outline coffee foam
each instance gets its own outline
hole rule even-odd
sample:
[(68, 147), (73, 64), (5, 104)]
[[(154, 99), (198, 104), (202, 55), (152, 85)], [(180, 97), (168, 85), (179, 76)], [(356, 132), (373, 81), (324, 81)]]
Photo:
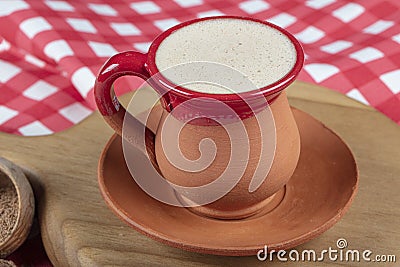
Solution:
[[(293, 67), (296, 61), (296, 51), (293, 44), (288, 37), (277, 30), (264, 24), (258, 22), (247, 20), (221, 18), (194, 23), (177, 30), (163, 40), (156, 53), (155, 61), (160, 72), (176, 65), (200, 61), (207, 61), (226, 65), (238, 71), (243, 75), (243, 79), (248, 79), (254, 84), (253, 88), (243, 88), (235, 85), (233, 91), (213, 84), (201, 83), (187, 84), (183, 86), (191, 90), (205, 93), (220, 94), (237, 93), (267, 86), (283, 78)], [(175, 84), (180, 84), (187, 79), (188, 74), (191, 77), (198, 75), (205, 77), (209, 74), (190, 73), (199, 70), (188, 66), (187, 71), (179, 73), (172, 71), (163, 72), (164, 76)], [(209, 71), (210, 75), (217, 75), (214, 73)]]

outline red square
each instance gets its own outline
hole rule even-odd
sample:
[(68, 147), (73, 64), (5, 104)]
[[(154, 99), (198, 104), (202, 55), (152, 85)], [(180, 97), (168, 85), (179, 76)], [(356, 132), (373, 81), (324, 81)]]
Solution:
[(58, 113), (54, 113), (42, 119), (41, 120), (42, 123), (51, 130), (55, 132), (59, 132), (67, 129), (75, 125)]
[(380, 80), (376, 79), (374, 79), (374, 80), (364, 86), (359, 88), (360, 91), (369, 103), (374, 107), (375, 107), (386, 101), (393, 96), (393, 94)]
[(355, 87), (360, 88), (369, 83), (376, 78), (375, 74), (366, 66), (364, 65), (360, 65), (356, 67), (345, 72), (344, 73), (347, 78), (351, 81), (352, 81)]
[(396, 94), (398, 95), (394, 95), (387, 100), (378, 105), (377, 106), (376, 108), (380, 111), (393, 119), (394, 121), (399, 122), (400, 122), (400, 94)]

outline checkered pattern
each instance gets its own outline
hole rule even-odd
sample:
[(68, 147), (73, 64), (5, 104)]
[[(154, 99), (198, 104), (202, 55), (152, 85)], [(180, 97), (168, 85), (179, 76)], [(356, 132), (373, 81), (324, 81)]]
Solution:
[[(116, 52), (133, 49), (145, 52), (156, 35), (180, 22), (198, 17), (224, 15), (242, 15), (270, 21), (289, 30), (303, 43), (306, 55), (306, 64), (299, 77), (300, 80), (316, 83), (338, 91), (378, 109), (400, 124), (400, 4), (398, 0), (382, 1), (365, 1), (313, 0), (305, 1), (223, 0), (128, 1), (120, 0), (64, 1), (12, 0), (0, 0), (0, 120), (0, 131), (24, 135), (44, 135), (63, 130), (79, 122), (91, 113), (95, 107), (92, 93), (95, 75), (104, 61)], [(117, 81), (117, 93), (120, 94), (138, 87), (141, 81), (134, 78), (123, 78)]]

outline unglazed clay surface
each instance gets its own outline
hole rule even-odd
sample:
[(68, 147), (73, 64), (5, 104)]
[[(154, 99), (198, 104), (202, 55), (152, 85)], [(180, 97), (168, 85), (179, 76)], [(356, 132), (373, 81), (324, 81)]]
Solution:
[[(299, 162), (291, 178), (283, 190), (279, 191), (276, 195), (259, 213), (245, 219), (235, 220), (225, 220), (213, 219), (198, 215), (186, 208), (176, 207), (164, 204), (154, 199), (142, 191), (131, 176), (125, 164), (120, 136), (114, 135), (110, 140), (103, 152), (99, 163), (99, 183), (101, 192), (110, 208), (122, 219), (137, 230), (155, 239), (172, 246), (201, 253), (238, 256), (249, 255), (254, 255), (267, 244), (269, 249), (288, 249), (303, 243), (316, 237), (334, 225), (344, 214), (348, 209), (354, 197), (358, 182), (358, 173), (354, 158), (350, 150), (341, 138), (321, 123), (309, 115), (296, 109), (292, 109), (300, 133), (301, 147)], [(131, 153), (141, 153), (138, 149)]]
[[(216, 155), (211, 165), (202, 171), (192, 172), (179, 168), (172, 163), (174, 160), (166, 156), (165, 147), (177, 138), (172, 129), (181, 127), (181, 123), (178, 119), (165, 120), (169, 113), (164, 111), (156, 134), (155, 145), (156, 159), (162, 174), (165, 178), (175, 184), (191, 187), (205, 185), (219, 178), (228, 167), (228, 163), (238, 170), (230, 170), (233, 178), (239, 175), (240, 180), (229, 193), (218, 200), (205, 206), (192, 207), (199, 213), (213, 218), (228, 219), (244, 218), (257, 212), (267, 203), (269, 198), (285, 185), (292, 175), (297, 164), (300, 151), (300, 140), (297, 126), (287, 100), (286, 92), (282, 92), (274, 102), (266, 109), (261, 112), (258, 120), (253, 116), (242, 121), (247, 133), (243, 139), (235, 138), (234, 133), (230, 136), (222, 125), (209, 126), (189, 124), (184, 125), (179, 135), (179, 146), (171, 154), (178, 157), (183, 156), (191, 160), (200, 158), (199, 144), (204, 139), (211, 139), (215, 144)], [(239, 166), (242, 162), (236, 162), (231, 153), (234, 142), (241, 150), (241, 156), (249, 152), (249, 157), (243, 157), (244, 162), (243, 175), (240, 176), (241, 170)], [(255, 172), (271, 162), (261, 162), (261, 149), (273, 159), (269, 172), (265, 171)], [(249, 187), (252, 179), (266, 179), (255, 192), (249, 192)], [(260, 128), (268, 128), (264, 130), (265, 139), (261, 137)], [(268, 142), (276, 142), (275, 145), (267, 145)], [(204, 192), (204, 194), (212, 194), (215, 192)], [(271, 110), (273, 116), (267, 116)], [(204, 154), (210, 152), (206, 149)], [(274, 121), (270, 121), (272, 117)]]

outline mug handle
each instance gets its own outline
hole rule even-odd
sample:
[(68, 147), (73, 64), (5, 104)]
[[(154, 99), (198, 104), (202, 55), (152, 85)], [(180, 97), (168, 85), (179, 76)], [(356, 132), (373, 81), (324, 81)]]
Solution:
[[(110, 125), (119, 136), (122, 136), (122, 129), (124, 120), (126, 120), (125, 127), (130, 127), (124, 133), (124, 137), (127, 141), (144, 152), (153, 152), (154, 148), (154, 133), (128, 112), (126, 110), (120, 102), (114, 92), (113, 84), (117, 78), (128, 75), (140, 77), (145, 80), (151, 76), (146, 69), (145, 64), (147, 60), (147, 54), (134, 51), (125, 51), (117, 54), (108, 59), (106, 63), (102, 67), (95, 81), (94, 90), (95, 101), (98, 108), (105, 121)], [(143, 137), (148, 148), (153, 147), (150, 151), (143, 146)], [(144, 127), (146, 131), (142, 131)]]

